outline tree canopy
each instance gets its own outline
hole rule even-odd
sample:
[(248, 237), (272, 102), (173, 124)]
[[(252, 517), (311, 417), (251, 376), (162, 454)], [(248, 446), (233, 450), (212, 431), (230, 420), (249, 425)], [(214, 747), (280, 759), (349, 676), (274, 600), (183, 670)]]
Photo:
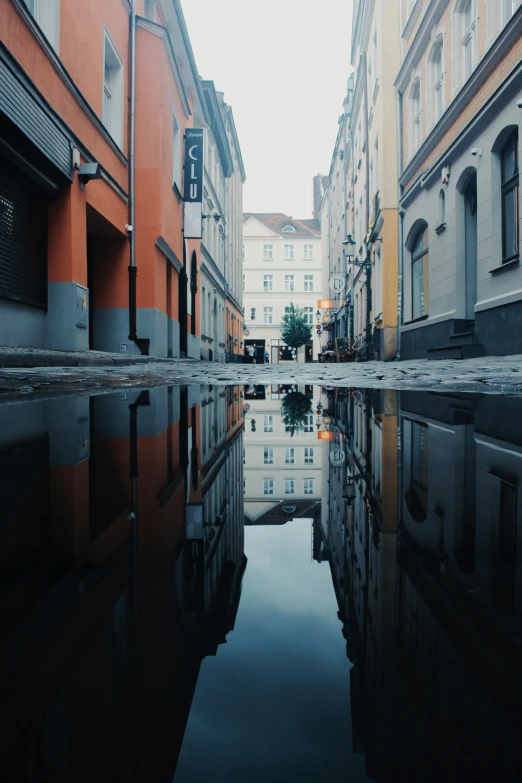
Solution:
[(303, 310), (298, 308), (291, 302), (288, 312), (282, 317), (281, 330), (282, 341), (289, 347), (297, 349), (312, 339), (312, 327), (308, 324)]
[(303, 430), (307, 419), (308, 415), (312, 413), (312, 400), (302, 392), (296, 391), (286, 394), (282, 401), (281, 406), (282, 421), (285, 426), (285, 430), (292, 437), (299, 431)]

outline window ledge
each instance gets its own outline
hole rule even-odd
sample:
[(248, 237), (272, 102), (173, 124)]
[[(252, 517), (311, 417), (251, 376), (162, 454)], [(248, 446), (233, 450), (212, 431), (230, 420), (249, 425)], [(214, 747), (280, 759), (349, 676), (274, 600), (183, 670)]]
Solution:
[(447, 225), (445, 221), (441, 222), (439, 222), (435, 227), (435, 232), (439, 235), (443, 233), (446, 229), (446, 225)]
[(424, 314), (426, 315), (421, 316), (418, 318), (403, 323), (403, 326), (406, 326), (424, 321), (428, 319), (429, 318), (429, 314)]
[(488, 271), (492, 275), (496, 275), (514, 268), (520, 265), (520, 259), (517, 255), (517, 257), (503, 263), (499, 266)]

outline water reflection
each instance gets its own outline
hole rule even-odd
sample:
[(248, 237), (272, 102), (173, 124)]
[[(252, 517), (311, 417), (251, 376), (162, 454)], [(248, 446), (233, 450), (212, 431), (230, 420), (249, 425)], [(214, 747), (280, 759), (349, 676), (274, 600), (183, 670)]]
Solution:
[(368, 391), (340, 389), (325, 394), (325, 410), (330, 420), (330, 449), (336, 466), (328, 465), (327, 506), (322, 515), (322, 541), (313, 544), (316, 560), (329, 560), (352, 669), (351, 692), (354, 750), (365, 754), (369, 776), (383, 781), (407, 774), (429, 779), (492, 780), (519, 780), (521, 709), (522, 591), (517, 569), (520, 559), (521, 511), (517, 491), (522, 477), (522, 402), (499, 398)]
[(363, 780), (515, 780), (519, 777), (522, 681), (521, 546), (522, 402), (499, 397), (261, 385), (246, 387), (176, 387), (0, 406), (0, 605), (1, 609), (0, 668), (3, 702), (0, 742), (3, 780), (24, 783), (87, 781), (172, 783), (211, 781)]
[(2, 627), (0, 674), (4, 696), (0, 739), (4, 781), (172, 781), (202, 659), (215, 653), (234, 626), (245, 566), (241, 488), (243, 408), (242, 389), (188, 387), (87, 398), (69, 398), (0, 408), (0, 473), (3, 513), (0, 550)]

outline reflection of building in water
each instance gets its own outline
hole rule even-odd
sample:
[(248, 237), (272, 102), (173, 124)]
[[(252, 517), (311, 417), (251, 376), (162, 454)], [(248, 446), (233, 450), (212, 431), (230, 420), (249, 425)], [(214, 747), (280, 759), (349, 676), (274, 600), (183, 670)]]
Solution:
[(353, 668), (351, 682), (355, 750), (365, 751), (369, 775), (385, 781), (406, 773), (438, 778), (450, 769), (464, 781), (479, 773), (495, 779), (514, 779), (520, 718), (522, 632), (521, 591), (515, 575), (521, 555), (518, 487), (522, 477), (522, 428), (519, 403), (487, 397), (478, 400), (403, 392), (398, 420), (395, 392), (334, 393), (329, 402), (334, 441), (346, 454), (346, 465), (329, 469), (329, 503), (323, 533)]
[[(4, 698), (0, 751), (3, 779), (17, 781), (172, 781), (201, 661), (205, 655), (214, 653), (233, 627), (246, 560), (243, 553), (242, 472), (242, 402), (240, 389), (214, 394), (206, 390), (202, 408), (197, 387), (174, 387), (93, 398), (71, 398), (0, 407), (0, 492), (3, 504), (0, 550), (0, 605), (3, 619), (0, 646), (0, 675)], [(198, 535), (187, 546), (187, 533), (194, 535), (192, 505), (203, 507)]]
[(249, 386), (245, 391), (244, 493), (245, 524), (283, 524), (294, 518), (314, 518), (320, 514), (323, 474), (323, 442), (318, 439), (315, 423), (316, 408), (320, 398), (320, 391), (311, 386)]

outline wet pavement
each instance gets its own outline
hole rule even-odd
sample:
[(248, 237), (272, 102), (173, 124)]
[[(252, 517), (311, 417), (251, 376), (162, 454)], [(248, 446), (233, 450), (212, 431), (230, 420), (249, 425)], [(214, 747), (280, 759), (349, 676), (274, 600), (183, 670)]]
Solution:
[(218, 783), (392, 781), (519, 781), (521, 772), (522, 686), (522, 503), (522, 401), (519, 396), (362, 388), (329, 384), (258, 383), (135, 387), (130, 375), (123, 390), (40, 399), (21, 394), (16, 405), (0, 402), (0, 601), (2, 622), (0, 626), (0, 777), (7, 783)]
[(282, 363), (277, 365), (221, 364), (182, 359), (177, 360), (141, 361), (144, 357), (138, 357), (133, 364), (122, 366), (106, 365), (102, 366), (5, 367), (0, 369), (0, 399), (15, 399), (21, 394), (50, 395), (58, 392), (73, 393), (140, 387), (148, 388), (173, 383), (195, 383), (220, 385), (258, 383), (281, 383), (320, 384), (338, 387), (405, 389), (456, 392), (472, 392), (522, 395), (522, 356), (514, 356), (432, 362), (420, 360), (388, 363), (376, 362), (344, 364), (308, 364)]

